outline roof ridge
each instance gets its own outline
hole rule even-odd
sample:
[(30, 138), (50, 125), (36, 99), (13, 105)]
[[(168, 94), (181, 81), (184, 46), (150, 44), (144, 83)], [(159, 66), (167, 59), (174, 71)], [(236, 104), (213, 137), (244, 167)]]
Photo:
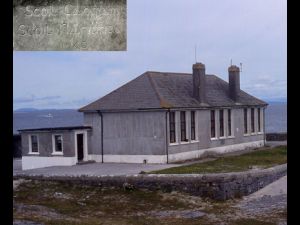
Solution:
[(168, 72), (154, 71), (148, 71), (145, 73), (151, 73), (166, 74), (186, 74), (190, 75), (193, 73), (181, 72)]
[[(168, 72), (152, 71), (147, 71), (144, 73), (153, 74), (162, 74), (177, 75), (192, 75), (192, 73), (184, 72)], [(214, 76), (218, 77), (217, 75), (213, 74), (204, 74), (207, 76)]]

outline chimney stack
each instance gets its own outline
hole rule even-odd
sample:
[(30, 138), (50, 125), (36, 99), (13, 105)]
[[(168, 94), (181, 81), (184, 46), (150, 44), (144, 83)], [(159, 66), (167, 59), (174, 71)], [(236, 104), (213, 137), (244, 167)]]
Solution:
[(229, 94), (230, 98), (234, 100), (236, 103), (238, 100), (240, 89), (240, 69), (236, 65), (232, 65), (228, 68), (229, 76)]
[(201, 103), (206, 103), (206, 80), (205, 69), (205, 65), (201, 63), (194, 63), (192, 69), (193, 67), (193, 97), (199, 101)]

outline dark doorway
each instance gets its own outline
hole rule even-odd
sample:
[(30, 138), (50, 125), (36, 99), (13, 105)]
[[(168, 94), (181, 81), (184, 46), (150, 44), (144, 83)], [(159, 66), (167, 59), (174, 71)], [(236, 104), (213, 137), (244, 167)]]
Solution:
[(82, 161), (84, 157), (83, 156), (84, 152), (83, 154), (84, 149), (83, 142), (83, 134), (77, 134), (77, 151), (78, 161)]

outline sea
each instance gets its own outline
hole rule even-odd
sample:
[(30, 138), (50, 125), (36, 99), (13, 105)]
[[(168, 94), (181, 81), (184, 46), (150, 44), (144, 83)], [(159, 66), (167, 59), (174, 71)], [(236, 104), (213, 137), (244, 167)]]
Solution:
[[(21, 109), (13, 112), (13, 133), (17, 134), (20, 129), (42, 128), (51, 127), (79, 126), (83, 125), (83, 113), (79, 112), (75, 109), (45, 109), (41, 110), (31, 109)], [(266, 132), (269, 133), (277, 132), (275, 133), (287, 132), (287, 103), (280, 103), (269, 103), (265, 113), (266, 119), (265, 123), (266, 127)]]

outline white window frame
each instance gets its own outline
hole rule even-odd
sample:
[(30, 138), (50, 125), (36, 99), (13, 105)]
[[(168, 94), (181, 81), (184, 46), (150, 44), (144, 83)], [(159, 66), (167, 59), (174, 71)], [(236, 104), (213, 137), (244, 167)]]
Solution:
[[(209, 125), (210, 129), (209, 131), (210, 133), (210, 140), (218, 140), (218, 134), (217, 129), (218, 131), (217, 126), (218, 128), (217, 118), (218, 120), (217, 114), (217, 110), (215, 109), (210, 109), (209, 112), (209, 121), (210, 127)], [(214, 111), (214, 121), (215, 133), (215, 137), (211, 137), (211, 111)]]
[[(250, 134), (251, 135), (256, 135), (256, 111), (255, 107), (248, 108), (250, 109), (250, 132), (249, 130)], [(254, 116), (253, 115), (254, 119), (253, 117), (254, 122), (253, 120), (254, 128), (254, 132), (252, 132), (252, 118), (251, 120), (252, 116), (251, 114), (252, 110), (253, 108)]]
[[(28, 135), (29, 149), (29, 154), (35, 155), (39, 155), (40, 154), (39, 151), (39, 138), (38, 134), (30, 134)], [(37, 149), (38, 147), (38, 152), (32, 152), (32, 145), (31, 136), (36, 136), (37, 138), (37, 147), (38, 145)]]
[[(60, 133), (54, 133), (56, 134), (52, 134), (52, 155), (63, 155), (64, 148), (63, 139), (63, 135)], [(62, 142), (62, 151), (56, 151), (55, 140), (55, 136), (61, 136)]]
[[(187, 116), (188, 112), (184, 110), (180, 110), (179, 113), (179, 139), (180, 144), (189, 144), (190, 142), (189, 135), (190, 131), (189, 133), (189, 127), (188, 114)], [(182, 141), (181, 138), (181, 112), (185, 112), (185, 124), (186, 140), (188, 141)]]
[(178, 122), (177, 123), (178, 112), (176, 111), (171, 111), (169, 112), (174, 112), (175, 116), (174, 121), (175, 119), (175, 142), (172, 142), (171, 144), (170, 139), (170, 113), (166, 114), (168, 115), (167, 121), (168, 119), (168, 138), (167, 136), (168, 140), (169, 146), (176, 145), (178, 145), (179, 144), (177, 132), (178, 132), (178, 126), (177, 128)]
[[(226, 128), (227, 128), (226, 130), (227, 134), (227, 138), (235, 138), (235, 135), (234, 130), (235, 132), (234, 125), (234, 119), (233, 121), (234, 115), (233, 117), (234, 110), (231, 108), (230, 108), (228, 109), (227, 110), (227, 114), (226, 112), (227, 116), (226, 121), (227, 125)], [(228, 126), (229, 126), (228, 123), (228, 115), (229, 109), (231, 113), (230, 112), (231, 126), (231, 134), (229, 137), (228, 133), (228, 129), (229, 131)]]
[[(191, 143), (194, 143), (199, 142), (198, 131), (198, 111), (196, 110), (192, 110), (189, 112), (190, 118), (189, 125), (190, 125), (189, 129), (190, 135), (190, 139), (189, 139)], [(194, 116), (195, 114), (195, 119), (194, 117), (195, 121), (195, 140), (191, 140), (191, 112), (193, 111), (195, 112)]]
[(247, 133), (244, 133), (244, 126), (243, 129), (243, 136), (249, 136), (251, 135), (250, 130), (251, 132), (250, 121), (250, 115), (251, 117), (249, 110), (249, 108), (243, 108), (243, 112), (242, 110), (243, 116), (243, 125), (244, 123), (244, 109), (246, 109), (247, 113)]
[[(220, 109), (218, 110), (219, 112), (218, 121), (219, 135), (219, 139), (226, 139), (226, 135), (228, 134), (226, 134), (225, 119), (226, 121), (225, 113), (225, 109)], [(221, 118), (220, 115), (220, 111), (223, 110), (223, 134), (225, 135), (221, 136), (220, 137), (221, 131), (221, 126), (220, 121), (221, 123), (220, 118)]]
[[(264, 128), (263, 125), (263, 108), (261, 107), (259, 107), (260, 111), (260, 125), (261, 131), (256, 130), (258, 131), (258, 134), (263, 134), (264, 133), (263, 128)], [(258, 123), (258, 117), (257, 119), (257, 125)], [(258, 112), (258, 109), (257, 110)], [(258, 116), (258, 113), (257, 114)]]

